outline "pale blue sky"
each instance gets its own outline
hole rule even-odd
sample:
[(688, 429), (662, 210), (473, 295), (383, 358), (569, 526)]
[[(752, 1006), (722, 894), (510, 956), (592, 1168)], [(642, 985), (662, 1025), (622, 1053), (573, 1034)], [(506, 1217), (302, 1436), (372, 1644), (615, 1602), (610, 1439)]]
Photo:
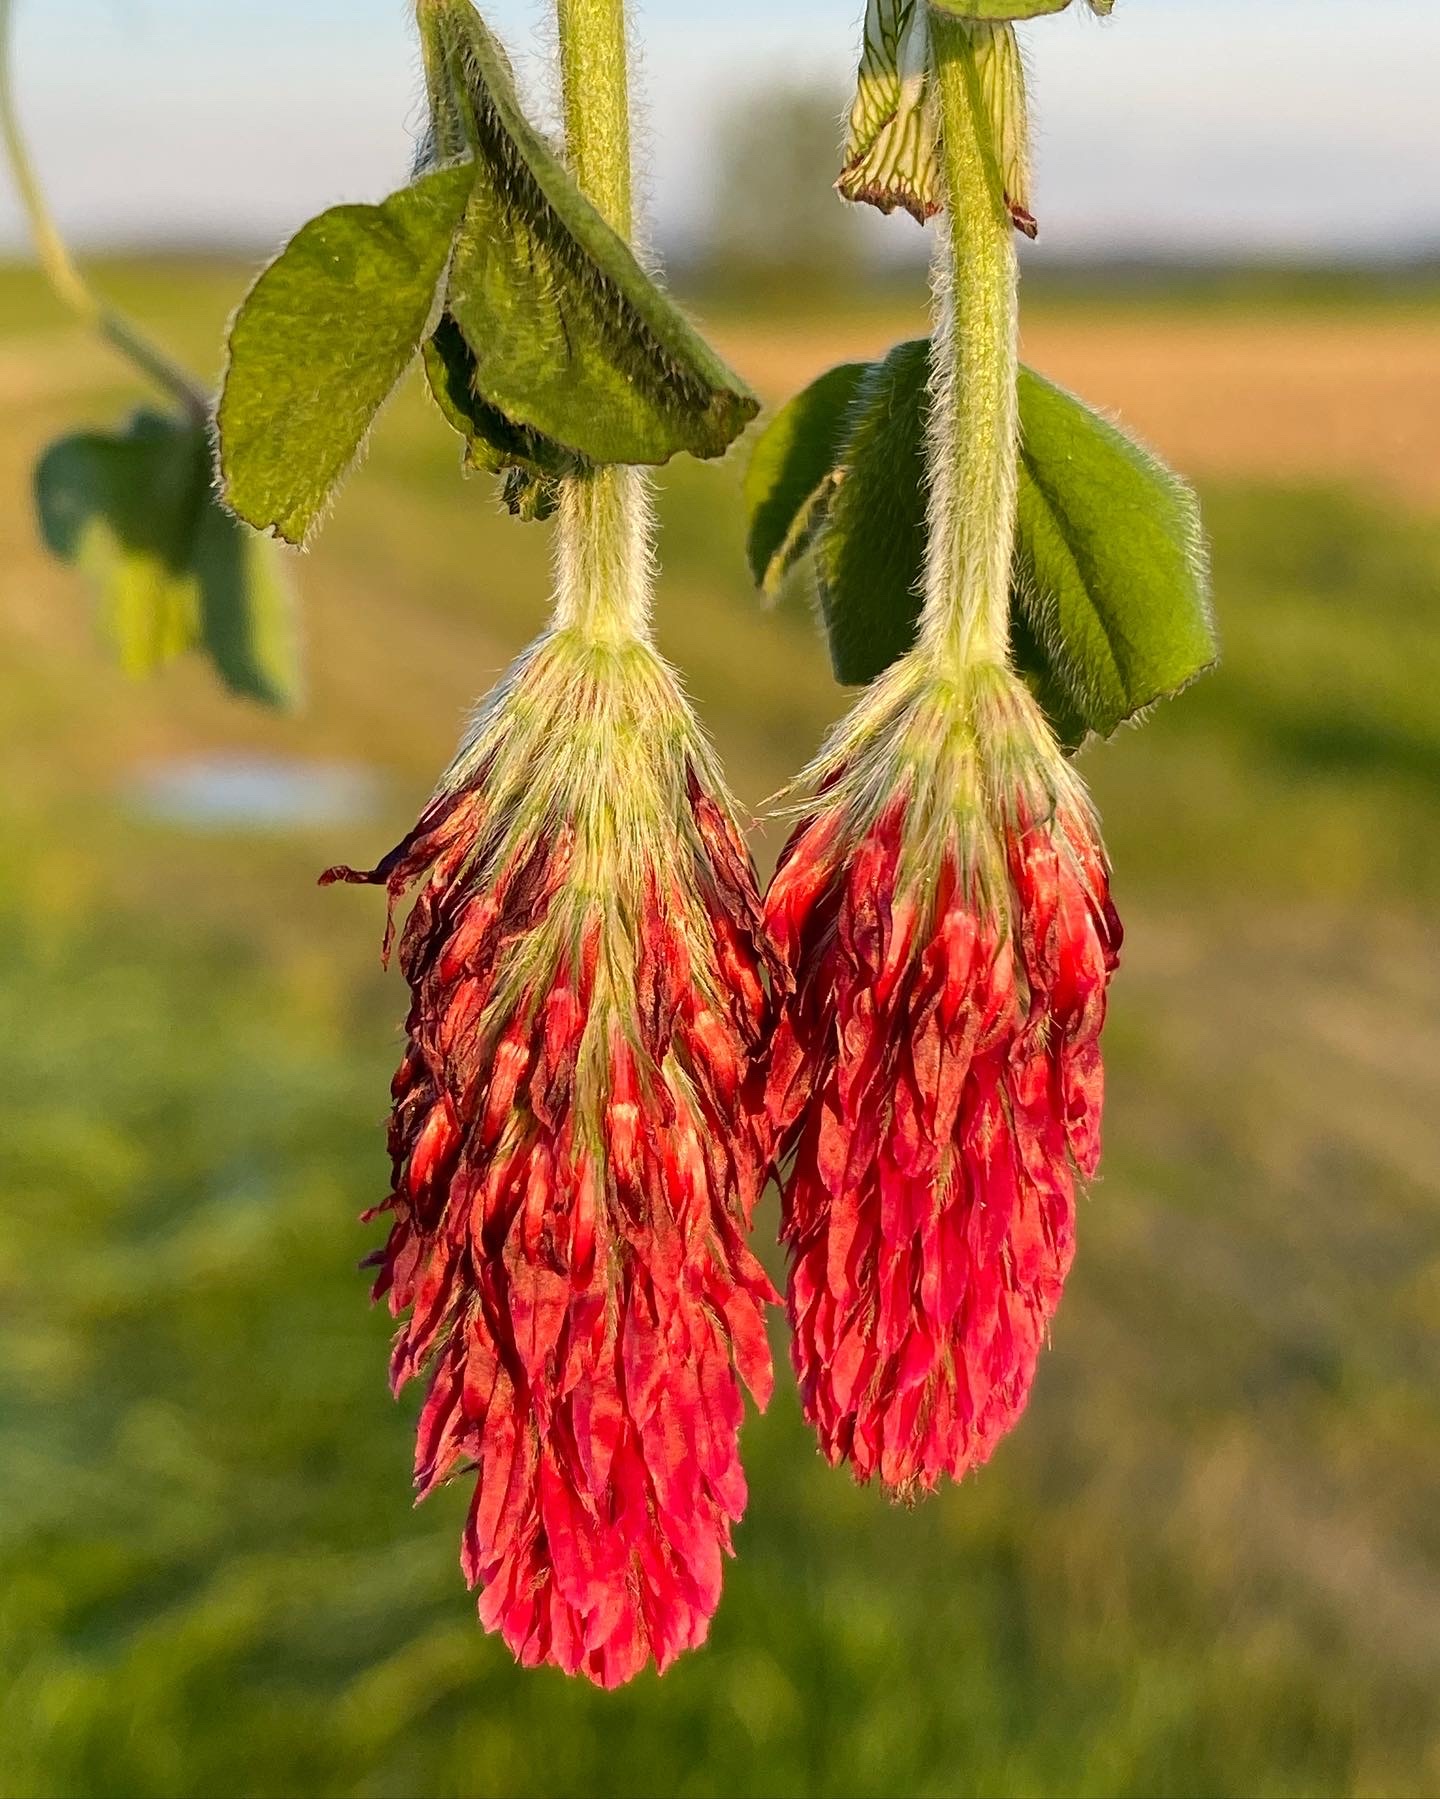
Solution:
[[(1051, 253), (1202, 249), (1319, 253), (1339, 248), (1396, 251), (1440, 243), (1440, 0), (1122, 0), (1103, 26), (1080, 8), (1026, 28), (1040, 123), (1038, 194)], [(23, 117), (61, 222), (84, 243), (203, 239), (275, 240), (326, 203), (379, 196), (403, 177), (417, 115), (407, 0), (18, 0), (17, 62)], [(777, 77), (812, 78), (844, 98), (864, 0), (650, 0), (636, 9), (646, 62), (649, 184), (660, 237), (674, 241), (702, 221), (715, 119), (739, 90)], [(486, 10), (534, 78), (543, 71), (546, 0), (492, 0)], [(0, 251), (20, 243), (20, 225), (8, 183), (0, 175)]]

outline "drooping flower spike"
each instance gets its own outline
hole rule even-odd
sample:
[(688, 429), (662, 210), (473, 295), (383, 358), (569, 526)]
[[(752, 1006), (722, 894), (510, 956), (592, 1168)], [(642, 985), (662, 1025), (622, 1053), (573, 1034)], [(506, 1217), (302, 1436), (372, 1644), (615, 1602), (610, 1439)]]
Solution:
[(556, 596), (551, 627), (490, 694), (416, 828), (374, 870), (325, 877), (386, 885), (392, 906), (418, 886), (399, 950), (412, 995), (405, 1056), (393, 1083), (391, 1225), (374, 1289), (401, 1319), (390, 1368), (394, 1388), (424, 1378), (414, 1474), (422, 1496), (453, 1475), (475, 1474), (460, 1558), (483, 1620), (527, 1667), (547, 1663), (611, 1688), (703, 1641), (720, 1596), (723, 1563), (747, 1495), (737, 1450), (745, 1385), (763, 1406), (772, 1382), (764, 1309), (778, 1298), (746, 1242), (769, 1151), (759, 1059), (769, 1026), (765, 967), (779, 990), (785, 977), (768, 944), (755, 876), (712, 755), (673, 675), (651, 645), (653, 522), (644, 470), (615, 463), (616, 445), (645, 444), (649, 460), (727, 442), (755, 406), (615, 241), (631, 231), (627, 53), (623, 0), (557, 8), (569, 183), (520, 111), (501, 51), (467, 0), (427, 0), (420, 10), (436, 155), (470, 154), (476, 173), (468, 219), (483, 242), (451, 283), (472, 322), (495, 296), (516, 352), (513, 295), (557, 283), (528, 355), (553, 397), (571, 378), (586, 393), (585, 444), (508, 412), (462, 365), (444, 396), (482, 465), (507, 464), (512, 508), (555, 518)]
[(399, 948), (413, 997), (390, 1131), (394, 1189), (378, 1211), (394, 1214), (375, 1289), (405, 1321), (394, 1344), (392, 1384), (429, 1378), (418, 1430), (416, 1480), (421, 1496), (465, 1468), (477, 1474), (461, 1554), (467, 1580), (481, 1587), (480, 1616), (526, 1665), (548, 1662), (609, 1687), (702, 1641), (720, 1595), (722, 1561), (747, 1494), (738, 1456), (742, 1378), (762, 1406), (772, 1386), (763, 1310), (775, 1295), (745, 1241), (766, 1158), (753, 1068), (766, 1022), (761, 970), (768, 953), (752, 869), (710, 755), (670, 671), (639, 638), (598, 639), (573, 625), (548, 635), (525, 655), (480, 712), (465, 747), (414, 831), (370, 873), (336, 870), (328, 877), (386, 884), (393, 900), (421, 884)]
[(769, 889), (767, 919), (796, 977), (772, 1046), (768, 1098), (781, 1169), (793, 1355), (806, 1412), (827, 1457), (907, 1498), (983, 1464), (1022, 1411), (1074, 1251), (1076, 1179), (1096, 1170), (1103, 1084), (1098, 1041), (1121, 938), (1093, 807), (1007, 653), (1017, 473), (1015, 264), (1011, 212), (985, 104), (996, 93), (976, 61), (1010, 30), (933, 16), (930, 47), (950, 220), (941, 263), (932, 384), (928, 563), (919, 643), (876, 682), (801, 782), (801, 820)]
[(1092, 809), (1028, 693), (1003, 666), (983, 663), (950, 684), (914, 660), (892, 669), (812, 772), (818, 798), (783, 856), (768, 897), (769, 924), (800, 975), (772, 1048), (769, 1098), (788, 1166), (784, 1213), (794, 1357), (806, 1412), (828, 1457), (907, 1496), (982, 1464), (1022, 1411), (1074, 1251), (1075, 1175), (1095, 1172), (1103, 1084), (1098, 1040), (1121, 937)]

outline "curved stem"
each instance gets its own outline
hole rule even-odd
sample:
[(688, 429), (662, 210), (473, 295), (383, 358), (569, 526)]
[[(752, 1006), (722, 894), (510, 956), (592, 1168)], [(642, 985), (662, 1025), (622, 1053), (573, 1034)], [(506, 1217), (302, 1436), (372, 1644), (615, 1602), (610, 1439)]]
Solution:
[(31, 230), (40, 267), (58, 299), (85, 325), (102, 337), (198, 422), (209, 421), (210, 397), (183, 369), (94, 293), (81, 275), (50, 213), (20, 129), (15, 106), (11, 64), (12, 0), (0, 0), (0, 138)]
[(995, 152), (979, 57), (988, 46), (987, 34), (1009, 27), (974, 25), (932, 14), (932, 66), (939, 109), (948, 219), (938, 252), (929, 446), (929, 541), (920, 642), (941, 666), (952, 671), (979, 659), (1002, 660), (1008, 655), (1010, 574), (1015, 532), (1018, 461), (1018, 270), (1013, 225)]
[[(652, 528), (648, 474), (636, 467), (587, 467), (561, 481), (557, 522), (558, 595), (555, 621), (599, 640), (615, 641), (648, 636), (651, 582)], [(571, 167), (583, 192), (619, 235), (629, 238), (632, 228), (632, 171), (628, 54), (624, 0), (556, 0), (567, 147)]]

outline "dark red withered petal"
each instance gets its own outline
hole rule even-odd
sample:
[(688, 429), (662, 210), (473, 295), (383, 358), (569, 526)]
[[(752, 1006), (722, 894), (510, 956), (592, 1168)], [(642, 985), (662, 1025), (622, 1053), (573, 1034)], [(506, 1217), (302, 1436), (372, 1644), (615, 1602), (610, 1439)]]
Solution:
[(479, 791), (435, 801), (407, 839), (369, 874), (334, 869), (325, 877), (386, 885), (393, 903), (419, 885), (400, 958), (413, 992), (406, 1053), (393, 1085), (391, 1230), (375, 1287), (404, 1319), (394, 1345), (392, 1381), (429, 1376), (417, 1432), (415, 1478), (420, 1495), (470, 1469), (477, 1480), (461, 1546), (465, 1579), (481, 1590), (479, 1615), (526, 1666), (547, 1662), (612, 1687), (704, 1640), (746, 1488), (738, 1457), (742, 1381), (763, 1405), (772, 1383), (764, 1314), (777, 1297), (744, 1241), (770, 1152), (759, 1058), (768, 1004), (763, 974), (784, 981), (739, 833), (691, 767), (688, 777), (695, 905), (711, 927), (697, 948), (679, 928), (686, 898), (654, 880), (618, 901), (635, 934), (609, 938), (598, 901), (546, 964), (530, 952), (566, 885), (576, 836), (566, 825), (521, 842), (496, 865), (497, 830)]

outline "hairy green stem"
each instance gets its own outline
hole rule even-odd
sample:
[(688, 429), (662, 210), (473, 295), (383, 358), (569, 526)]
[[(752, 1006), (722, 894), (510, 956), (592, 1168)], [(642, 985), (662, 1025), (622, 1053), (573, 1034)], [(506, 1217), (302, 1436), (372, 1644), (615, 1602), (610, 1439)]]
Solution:
[(624, 0), (556, 0), (567, 151), (577, 183), (610, 225), (624, 238), (632, 231), (632, 166), (628, 48)]
[(80, 273), (50, 213), (19, 127), (15, 104), (11, 66), (12, 0), (0, 0), (0, 137), (35, 244), (39, 264), (57, 298), (86, 326), (93, 330), (199, 423), (209, 420), (210, 399), (200, 385), (132, 325), (98, 298)]
[[(557, 624), (572, 627), (597, 640), (619, 641), (648, 635), (652, 566), (652, 520), (647, 473), (635, 467), (604, 467), (583, 470), (562, 480), (557, 515)], [(628, 238), (632, 230), (632, 167), (628, 52), (624, 0), (556, 0), (567, 151), (577, 184), (620, 236)]]
[(948, 220), (937, 255), (936, 302), (929, 446), (929, 540), (920, 642), (937, 664), (951, 673), (977, 660), (1004, 660), (1008, 653), (1010, 573), (1015, 533), (1018, 462), (1018, 268), (1012, 223), (995, 149), (977, 53), (985, 48), (983, 33), (1005, 29), (931, 15), (932, 63), (939, 112)]

